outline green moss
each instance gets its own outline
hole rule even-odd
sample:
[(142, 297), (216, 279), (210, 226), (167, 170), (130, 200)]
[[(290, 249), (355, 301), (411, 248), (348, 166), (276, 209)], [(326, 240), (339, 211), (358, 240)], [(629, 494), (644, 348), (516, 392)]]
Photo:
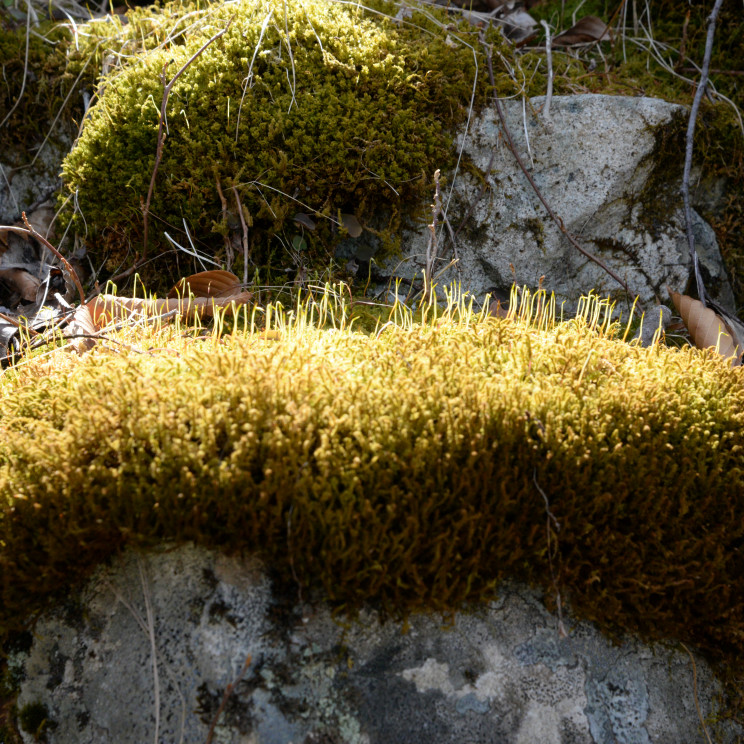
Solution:
[(49, 713), (47, 707), (38, 701), (24, 706), (18, 712), (18, 720), (22, 730), (31, 735), (35, 741), (45, 742), (47, 732), (55, 727), (53, 722), (49, 718)]
[[(62, 121), (69, 125), (72, 118), (81, 114), (82, 108), (80, 96), (65, 102), (75, 78), (67, 69), (66, 51), (69, 34), (65, 28), (47, 22), (33, 28), (29, 36), (28, 61), (26, 66), (26, 28), (4, 24), (0, 15), (0, 66), (3, 72), (0, 88), (0, 121), (10, 112), (10, 117), (0, 131), (0, 146), (4, 152), (12, 152), (17, 156), (26, 155), (26, 160), (10, 163), (14, 168), (26, 164), (35, 154), (34, 145), (38, 146), (47, 134), (51, 123), (59, 111), (63, 111)], [(95, 76), (93, 68), (83, 82), (91, 82)], [(72, 127), (64, 126), (68, 135), (72, 135)], [(24, 84), (24, 67), (27, 71)]]
[[(353, 212), (364, 224), (384, 213), (391, 215), (384, 232), (390, 240), (397, 231), (402, 211), (427, 203), (434, 169), (451, 169), (456, 158), (451, 145), (452, 131), (467, 117), (475, 82), (475, 106), (483, 102), (486, 90), (483, 64), (478, 77), (473, 51), (455, 38), (478, 43), (470, 27), (443, 28), (448, 19), (437, 11), (417, 13), (404, 25), (391, 19), (398, 8), (374, 2), (369, 9), (319, 1), (209, 6), (198, 12), (190, 5), (174, 4), (152, 11), (165, 31), (178, 26), (183, 15), (190, 12), (190, 31), (169, 47), (145, 50), (104, 80), (105, 90), (62, 169), (67, 193), (77, 192), (78, 229), (85, 225), (94, 262), (110, 251), (107, 267), (113, 271), (128, 250), (141, 248), (143, 222), (140, 206), (146, 196), (154, 167), (164, 64), (169, 80), (215, 31), (230, 25), (225, 35), (207, 48), (181, 76), (169, 96), (168, 132), (152, 205), (153, 253), (172, 248), (162, 234), (165, 230), (185, 245), (184, 219), (202, 251), (219, 261), (226, 261), (225, 237), (238, 218), (236, 190), (249, 225), (251, 260), (262, 274), (284, 268), (287, 255), (272, 263), (271, 249), (291, 244), (294, 212), (306, 210), (321, 216), (318, 231), (306, 233), (308, 263), (328, 265), (339, 232), (335, 225), (339, 212)], [(227, 213), (223, 212), (220, 189), (228, 202)]]

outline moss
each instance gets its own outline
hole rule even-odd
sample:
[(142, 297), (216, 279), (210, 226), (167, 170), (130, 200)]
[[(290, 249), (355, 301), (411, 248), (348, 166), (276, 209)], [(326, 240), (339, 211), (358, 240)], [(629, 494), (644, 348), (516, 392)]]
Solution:
[[(94, 262), (110, 251), (107, 268), (113, 271), (128, 250), (142, 248), (141, 200), (146, 197), (154, 165), (164, 64), (170, 79), (213, 33), (230, 23), (229, 29), (187, 68), (172, 90), (168, 110), (168, 133), (152, 206), (153, 253), (172, 248), (162, 234), (166, 230), (185, 245), (184, 220), (202, 250), (219, 261), (226, 261), (225, 238), (237, 215), (236, 189), (250, 228), (251, 259), (263, 277), (287, 264), (286, 249), (298, 229), (291, 220), (296, 211), (312, 211), (321, 217), (318, 231), (305, 234), (308, 264), (327, 265), (340, 232), (336, 227), (339, 212), (353, 212), (364, 224), (384, 212), (391, 215), (384, 233), (391, 242), (405, 208), (426, 203), (434, 170), (453, 167), (452, 132), (467, 116), (476, 79), (475, 106), (484, 100), (486, 88), (482, 64), (479, 77), (472, 49), (453, 39), (477, 40), (470, 27), (443, 28), (448, 18), (439, 12), (415, 13), (410, 23), (398, 24), (390, 17), (398, 9), (379, 2), (365, 8), (322, 2), (272, 2), (260, 6), (248, 2), (226, 6), (206, 6), (198, 12), (189, 4), (172, 4), (151, 12), (166, 31), (179, 25), (184, 14), (191, 13), (191, 29), (168, 48), (145, 49), (104, 81), (105, 89), (63, 167), (66, 193), (77, 192), (79, 229), (85, 225)], [(278, 260), (271, 260), (272, 245), (280, 250)], [(227, 200), (228, 212), (223, 211), (219, 190)]]
[[(231, 551), (258, 551), (287, 583), (297, 579), (343, 609), (371, 601), (397, 614), (421, 608), (448, 610), (493, 597), (505, 578), (552, 587), (542, 488), (561, 527), (554, 564), (560, 586), (580, 616), (651, 638), (677, 638), (704, 648), (716, 657), (742, 658), (744, 591), (740, 581), (744, 527), (736, 518), (744, 491), (744, 389), (741, 368), (731, 369), (709, 352), (623, 344), (591, 303), (578, 321), (554, 326), (544, 315), (538, 326), (469, 315), (463, 308), (442, 319), (430, 308), (422, 326), (404, 319), (371, 336), (349, 332), (336, 317), (337, 332), (321, 332), (299, 319), (273, 336), (240, 332), (206, 341), (186, 337), (176, 328), (170, 338), (129, 338), (116, 356), (98, 350), (78, 360), (61, 354), (35, 359), (3, 376), (0, 464), (0, 566), (3, 578), (0, 623), (9, 628), (56, 592), (64, 591), (121, 546), (190, 541)], [(292, 508), (292, 540), (287, 548), (287, 515)], [(168, 353), (136, 351), (167, 346)]]
[(22, 730), (34, 737), (34, 741), (43, 742), (47, 740), (47, 732), (54, 729), (55, 723), (49, 719), (49, 712), (46, 706), (39, 702), (35, 702), (24, 705), (18, 712), (18, 720)]

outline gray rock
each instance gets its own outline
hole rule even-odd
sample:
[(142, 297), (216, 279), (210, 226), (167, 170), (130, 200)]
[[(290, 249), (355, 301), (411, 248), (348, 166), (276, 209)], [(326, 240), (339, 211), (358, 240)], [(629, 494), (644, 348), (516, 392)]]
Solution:
[[(405, 633), (400, 623), (381, 623), (374, 611), (364, 610), (356, 621), (335, 622), (326, 606), (303, 606), (273, 594), (269, 580), (255, 559), (241, 560), (188, 546), (144, 555), (129, 553), (91, 579), (79, 600), (39, 619), (29, 655), (10, 663), (26, 667), (18, 704), (44, 706), (49, 719), (48, 744), (140, 744), (147, 742), (203, 744), (222, 702), (226, 701), (214, 731), (214, 743), (244, 744), (686, 744), (703, 740), (693, 692), (691, 659), (677, 648), (648, 647), (629, 639), (614, 647), (588, 623), (574, 622), (566, 638), (559, 635), (557, 618), (547, 612), (534, 590), (505, 586), (498, 601), (468, 613), (457, 613), (448, 624), (436, 615), (414, 615)], [(719, 686), (707, 663), (697, 657), (698, 697), (703, 716), (713, 720)], [(734, 726), (719, 725), (720, 742), (734, 741)], [(227, 686), (238, 678), (247, 656), (251, 659), (242, 679), (226, 697)]]
[[(516, 147), (547, 202), (581, 244), (623, 278), (645, 308), (667, 299), (666, 284), (683, 292), (689, 278), (690, 266), (680, 190), (684, 152), (680, 150), (678, 162), (670, 166), (668, 153), (660, 154), (657, 137), (661, 129), (681, 126), (688, 115), (684, 108), (658, 99), (595, 95), (553, 97), (549, 121), (540, 113), (545, 98), (503, 101), (506, 117)], [(463, 288), (480, 297), (494, 289), (507, 291), (513, 282), (535, 288), (544, 276), (543, 286), (570, 304), (590, 290), (620, 296), (619, 286), (604, 270), (580, 254), (562, 234), (538, 199), (505, 142), (495, 108), (491, 107), (474, 119), (464, 141), (464, 154), (484, 173), (492, 166), (487, 193), (477, 202), (457, 239), (459, 265), (440, 276), (441, 284), (459, 280)], [(710, 295), (733, 309), (733, 295), (712, 229), (695, 213), (694, 232)], [(404, 260), (388, 261), (382, 273), (410, 278), (421, 275), (429, 232), (419, 224), (405, 233), (403, 244)], [(481, 182), (461, 168), (450, 195), (447, 215), (455, 230), (481, 190)], [(446, 230), (440, 230), (440, 269), (454, 254)]]
[(41, 143), (36, 143), (32, 151), (10, 151), (0, 154), (0, 225), (12, 225), (18, 220), (23, 211), (30, 212), (36, 206), (50, 199), (61, 185), (60, 172), (61, 164), (71, 145), (72, 139), (58, 127), (54, 136), (41, 146)]

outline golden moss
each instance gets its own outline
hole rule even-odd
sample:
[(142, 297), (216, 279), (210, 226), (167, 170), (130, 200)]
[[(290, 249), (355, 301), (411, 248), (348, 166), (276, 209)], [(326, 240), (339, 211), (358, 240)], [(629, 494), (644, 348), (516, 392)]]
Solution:
[(412, 324), (406, 314), (371, 337), (337, 323), (337, 330), (322, 331), (306, 323), (304, 312), (274, 334), (242, 332), (202, 340), (178, 330), (164, 343), (153, 336), (76, 358), (59, 350), (3, 374), (0, 425), (0, 567), (2, 571), (1, 624), (7, 627), (122, 546), (185, 541), (262, 554), (280, 577), (292, 582), (291, 559), (298, 579), (342, 608), (372, 600), (396, 612), (425, 607), (449, 611), (465, 602), (491, 597), (505, 578), (551, 587), (544, 493), (560, 526), (553, 563), (559, 585), (579, 615), (654, 638), (674, 636), (716, 653), (742, 654), (744, 588), (741, 584), (743, 525), (737, 517), (744, 491), (744, 371), (730, 368), (711, 353), (624, 344), (590, 302), (583, 317), (569, 323), (535, 325), (470, 315), (461, 307), (442, 319), (431, 307), (423, 324)]

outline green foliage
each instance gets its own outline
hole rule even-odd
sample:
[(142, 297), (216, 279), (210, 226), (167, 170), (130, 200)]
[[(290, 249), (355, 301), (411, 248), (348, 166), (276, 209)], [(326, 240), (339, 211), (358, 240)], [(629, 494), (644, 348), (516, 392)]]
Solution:
[[(439, 11), (416, 12), (408, 23), (393, 21), (397, 7), (376, 2), (367, 7), (325, 2), (272, 2), (197, 6), (176, 3), (147, 11), (169, 42), (141, 50), (101, 81), (105, 90), (92, 110), (81, 137), (63, 165), (66, 193), (77, 192), (78, 228), (87, 227), (94, 262), (110, 249), (109, 267), (113, 269), (132, 245), (140, 246), (142, 231), (141, 201), (146, 197), (155, 161), (159, 114), (163, 94), (162, 71), (169, 81), (206, 40), (229, 24), (229, 30), (196, 58), (174, 85), (168, 104), (168, 133), (152, 206), (157, 248), (171, 248), (163, 236), (164, 229), (184, 242), (183, 219), (208, 253), (225, 260), (224, 238), (239, 212), (233, 189), (237, 190), (249, 225), (252, 259), (263, 270), (271, 267), (269, 239), (292, 228), (294, 212), (306, 210), (325, 216), (317, 232), (306, 234), (309, 262), (328, 264), (339, 232), (335, 224), (339, 212), (353, 212), (364, 222), (377, 223), (390, 241), (398, 226), (402, 209), (425, 205), (435, 168), (449, 169), (457, 156), (451, 145), (452, 130), (467, 117), (475, 86), (475, 106), (485, 99), (485, 71), (476, 76), (476, 55), (458, 36), (477, 45), (477, 37), (469, 26), (444, 27), (451, 20)], [(141, 20), (117, 36), (117, 44), (131, 44), (139, 39)], [(229, 213), (222, 209), (220, 189), (229, 204)], [(501, 47), (496, 33), (489, 38)]]
[[(0, 14), (0, 67), (3, 73), (0, 88), (0, 122), (12, 111), (11, 116), (0, 130), (0, 145), (5, 153), (10, 150), (18, 154), (44, 138), (52, 121), (64, 103), (75, 78), (69, 70), (65, 52), (68, 35), (64, 28), (47, 23), (33, 30), (28, 37), (28, 61), (26, 65), (26, 29), (22, 27), (7, 27)], [(76, 99), (68, 106), (67, 114), (70, 119), (81, 112), (80, 99)], [(91, 83), (95, 74), (91, 67), (87, 81)], [(24, 87), (24, 69), (27, 73)], [(16, 167), (23, 163), (11, 163)], [(29, 153), (29, 159), (35, 153)]]

